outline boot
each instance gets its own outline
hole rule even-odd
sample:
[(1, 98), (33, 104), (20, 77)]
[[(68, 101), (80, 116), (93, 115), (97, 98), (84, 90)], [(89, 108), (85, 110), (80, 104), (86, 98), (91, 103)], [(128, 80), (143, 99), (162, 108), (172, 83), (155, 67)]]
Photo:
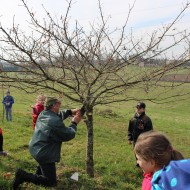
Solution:
[(53, 183), (45, 177), (41, 175), (31, 174), (33, 173), (28, 173), (20, 169), (19, 168), (16, 172), (14, 181), (13, 182), (13, 190), (16, 190), (19, 186), (21, 184), (24, 182), (30, 182), (34, 184), (39, 185), (46, 187), (51, 187), (56, 186), (56, 183)]
[(16, 190), (19, 186), (21, 184), (24, 182), (24, 176), (26, 172), (20, 169), (17, 169), (16, 173), (15, 174), (15, 178), (13, 182), (13, 186), (12, 184), (13, 188), (13, 190)]

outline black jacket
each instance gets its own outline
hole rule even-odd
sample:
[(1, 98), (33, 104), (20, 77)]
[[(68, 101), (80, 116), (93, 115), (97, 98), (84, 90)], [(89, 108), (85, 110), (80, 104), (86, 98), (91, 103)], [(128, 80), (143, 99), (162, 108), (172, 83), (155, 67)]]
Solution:
[(145, 113), (144, 111), (139, 117), (137, 113), (136, 113), (133, 118), (131, 118), (130, 122), (129, 120), (128, 135), (128, 139), (129, 141), (133, 141), (134, 145), (136, 143), (138, 136), (142, 133), (153, 129), (152, 121), (151, 120)]

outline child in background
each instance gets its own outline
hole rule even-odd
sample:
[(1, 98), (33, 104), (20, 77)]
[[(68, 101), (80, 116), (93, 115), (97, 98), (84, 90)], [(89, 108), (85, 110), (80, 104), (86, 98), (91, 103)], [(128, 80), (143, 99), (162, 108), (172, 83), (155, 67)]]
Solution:
[[(144, 133), (139, 136), (135, 145), (134, 151), (136, 155), (137, 159), (137, 162), (144, 172), (144, 179), (142, 185), (142, 190), (152, 190), (152, 186), (151, 181), (153, 177), (154, 179), (158, 170), (159, 172), (173, 160), (179, 160), (183, 159), (183, 158), (182, 154), (174, 149), (171, 144), (167, 137), (163, 134), (159, 132), (153, 131), (149, 131)], [(158, 188), (158, 190), (163, 190), (160, 188)], [(170, 189), (168, 188), (164, 188), (168, 190)]]
[(36, 100), (36, 104), (31, 108), (33, 108), (32, 115), (32, 127), (34, 131), (36, 123), (36, 122), (39, 115), (44, 109), (44, 102), (46, 97), (45, 96), (41, 94), (42, 95), (38, 95)]
[(3, 135), (2, 128), (0, 128), (0, 156), (6, 156), (9, 154), (7, 152), (3, 151)]

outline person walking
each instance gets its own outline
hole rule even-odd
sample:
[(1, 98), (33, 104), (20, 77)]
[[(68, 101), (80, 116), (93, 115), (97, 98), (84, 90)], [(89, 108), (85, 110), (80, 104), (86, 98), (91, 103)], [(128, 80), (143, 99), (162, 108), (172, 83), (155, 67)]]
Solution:
[[(129, 144), (133, 144), (134, 147), (135, 145), (135, 144), (137, 140), (139, 135), (144, 132), (148, 131), (153, 130), (153, 127), (151, 119), (147, 116), (145, 112), (146, 106), (144, 102), (138, 102), (136, 106), (136, 112), (134, 116), (130, 119), (128, 129), (128, 142)], [(136, 166), (139, 166), (137, 163)]]
[(35, 130), (33, 134), (32, 138), (29, 144), (29, 149), (32, 156), (37, 162), (38, 166), (35, 174), (29, 173), (21, 169), (18, 169), (15, 174), (15, 178), (13, 182), (13, 190), (15, 190), (24, 182), (29, 182), (46, 187), (53, 187), (57, 185), (56, 174), (56, 170), (55, 163), (60, 161), (60, 158), (62, 142), (69, 141), (75, 137), (77, 130), (77, 124), (81, 121), (80, 111), (79, 109), (65, 110), (64, 120), (69, 116), (73, 116), (70, 126), (66, 127), (62, 120), (62, 118), (58, 115), (61, 104), (61, 102), (58, 98), (52, 97), (46, 97), (45, 104), (45, 110), (40, 113), (37, 120)]
[(13, 96), (10, 95), (10, 91), (7, 91), (6, 94), (6, 96), (4, 97), (2, 102), (4, 105), (5, 110), (6, 114), (6, 120), (8, 121), (12, 121), (12, 104), (14, 103), (14, 99)]

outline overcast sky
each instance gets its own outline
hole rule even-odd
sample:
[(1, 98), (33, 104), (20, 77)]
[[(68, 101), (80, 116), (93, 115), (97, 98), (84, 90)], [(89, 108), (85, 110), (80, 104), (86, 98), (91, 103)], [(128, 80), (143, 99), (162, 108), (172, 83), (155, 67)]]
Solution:
[[(136, 0), (136, 2), (130, 17), (129, 23), (129, 27), (140, 30), (141, 29), (151, 27), (160, 26), (171, 21), (180, 11), (183, 6), (188, 0)], [(104, 14), (106, 17), (110, 16), (111, 27), (118, 27), (124, 24), (124, 22), (128, 14), (129, 7), (134, 2), (131, 0), (101, 0), (102, 7)], [(71, 10), (70, 15), (74, 20), (78, 20), (82, 25), (91, 22), (96, 21), (99, 16), (98, 4), (98, 0), (74, 0), (72, 6)], [(0, 0), (1, 4), (0, 9), (0, 21), (4, 24), (10, 26), (14, 15), (17, 23), (22, 23), (26, 21), (27, 17), (26, 10), (21, 6), (22, 4), (20, 0)], [(36, 15), (40, 17), (44, 17), (44, 12), (41, 4), (53, 15), (64, 15), (67, 4), (65, 0), (27, 0), (29, 7), (33, 10)], [(185, 14), (184, 18), (180, 21), (179, 25), (182, 27), (189, 27), (190, 19), (190, 9)]]
[[(135, 5), (131, 13), (130, 18), (128, 24), (128, 29), (132, 29), (134, 32), (143, 34), (144, 31), (149, 32), (171, 22), (179, 13), (182, 8), (188, 0), (136, 0)], [(109, 27), (112, 29), (123, 26), (127, 17), (129, 11), (129, 7), (135, 2), (131, 0), (101, 0), (102, 9), (104, 14), (104, 18), (109, 18)], [(98, 0), (73, 0), (72, 7), (69, 15), (73, 21), (76, 20), (85, 28), (89, 27), (89, 23), (97, 22), (100, 17), (98, 6)], [(1, 4), (0, 9), (0, 21), (2, 25), (7, 27), (11, 27), (13, 20), (13, 16), (15, 16), (15, 20), (17, 24), (21, 25), (26, 26), (26, 20), (29, 20), (27, 13), (22, 4), (20, 0), (0, 0)], [(42, 4), (51, 15), (57, 15), (58, 19), (60, 15), (64, 15), (68, 4), (65, 0), (27, 0), (27, 3), (37, 17), (41, 19), (45, 17), (45, 13), (43, 9)], [(179, 29), (190, 29), (190, 8), (184, 14), (183, 18), (180, 20), (176, 26)], [(23, 29), (27, 30), (27, 26)]]

